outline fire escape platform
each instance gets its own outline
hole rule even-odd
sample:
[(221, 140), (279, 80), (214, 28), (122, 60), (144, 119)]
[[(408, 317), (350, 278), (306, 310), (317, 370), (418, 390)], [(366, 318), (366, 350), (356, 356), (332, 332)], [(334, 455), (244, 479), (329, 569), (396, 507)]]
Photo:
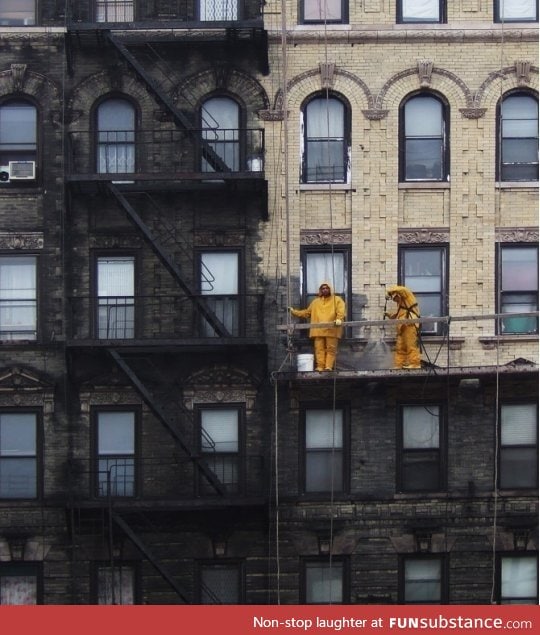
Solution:
[(234, 349), (244, 349), (248, 347), (252, 349), (258, 349), (266, 354), (267, 345), (258, 338), (228, 337), (218, 338), (193, 338), (180, 340), (176, 339), (145, 339), (139, 340), (135, 339), (123, 340), (91, 339), (71, 339), (66, 341), (66, 346), (71, 349), (86, 349), (90, 348), (107, 349), (122, 349), (126, 352), (137, 354), (142, 353), (156, 353), (163, 352), (172, 353), (199, 352), (208, 353), (208, 351)]

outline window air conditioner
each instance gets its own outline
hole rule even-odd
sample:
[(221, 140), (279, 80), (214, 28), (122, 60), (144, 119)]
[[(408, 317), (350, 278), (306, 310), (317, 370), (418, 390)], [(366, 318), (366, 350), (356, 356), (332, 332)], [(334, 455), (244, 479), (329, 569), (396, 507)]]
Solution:
[(9, 161), (9, 180), (35, 180), (35, 168), (36, 166), (35, 161)]
[(0, 184), (2, 184), (9, 183), (10, 179), (9, 170), (9, 166), (0, 166)]

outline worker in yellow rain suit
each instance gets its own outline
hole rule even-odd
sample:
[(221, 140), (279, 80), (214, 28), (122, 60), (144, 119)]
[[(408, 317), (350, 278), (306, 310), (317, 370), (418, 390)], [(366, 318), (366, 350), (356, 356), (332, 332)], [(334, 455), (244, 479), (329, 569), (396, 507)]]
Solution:
[[(395, 368), (421, 368), (421, 355), (419, 341), (419, 335), (420, 323), (407, 323), (405, 324), (398, 324), (394, 358)], [(392, 319), (402, 320), (407, 319), (416, 319), (420, 317), (418, 304), (414, 295), (410, 289), (404, 286), (393, 285), (387, 288), (386, 295), (387, 299), (391, 299), (397, 303), (397, 309), (395, 313), (389, 313), (385, 312), (385, 317)]]
[[(324, 282), (319, 287), (318, 297), (314, 299), (306, 309), (296, 309), (289, 307), (291, 314), (296, 317), (310, 319), (311, 327), (309, 331), (309, 337), (313, 340), (316, 370), (320, 372), (333, 370), (337, 353), (338, 341), (342, 336), (342, 322), (345, 318), (346, 308), (344, 300), (332, 292), (331, 284)], [(317, 323), (326, 323), (332, 322), (335, 326), (325, 327), (317, 327)]]

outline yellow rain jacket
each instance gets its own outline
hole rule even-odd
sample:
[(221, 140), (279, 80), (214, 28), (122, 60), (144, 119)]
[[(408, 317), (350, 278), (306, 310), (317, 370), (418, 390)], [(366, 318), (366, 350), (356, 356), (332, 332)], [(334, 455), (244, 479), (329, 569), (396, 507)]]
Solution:
[(309, 318), (312, 326), (309, 331), (309, 338), (322, 337), (331, 337), (342, 338), (343, 327), (317, 327), (316, 323), (332, 322), (345, 319), (346, 308), (344, 300), (341, 297), (334, 295), (332, 287), (328, 282), (323, 282), (320, 286), (327, 284), (331, 291), (329, 297), (324, 297), (319, 294), (319, 297), (315, 298), (306, 309), (292, 309), (291, 313), (293, 316), (306, 319)]

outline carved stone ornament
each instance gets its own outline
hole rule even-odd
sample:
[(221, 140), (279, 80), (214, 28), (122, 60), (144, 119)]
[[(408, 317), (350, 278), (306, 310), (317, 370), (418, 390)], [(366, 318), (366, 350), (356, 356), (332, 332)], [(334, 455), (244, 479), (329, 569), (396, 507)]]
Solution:
[(389, 110), (378, 109), (368, 109), (362, 110), (363, 115), (369, 120), (381, 120), (387, 117)]
[(539, 232), (538, 228), (496, 228), (495, 233), (495, 238), (496, 242), (515, 243), (536, 243), (539, 239)]
[(327, 88), (331, 89), (334, 85), (334, 75), (336, 66), (335, 63), (331, 63), (321, 62), (319, 65), (320, 74), (321, 78), (321, 88)]
[(0, 407), (42, 407), (44, 414), (51, 414), (54, 410), (54, 386), (40, 378), (33, 372), (21, 367), (11, 367), (0, 370)]
[(25, 81), (25, 76), (27, 68), (27, 64), (11, 64), (11, 70), (12, 80), (13, 92), (21, 92), (23, 89)]
[(463, 117), (470, 119), (478, 119), (484, 116), (487, 109), (485, 108), (471, 107), (466, 108), (460, 108), (459, 110)]
[(245, 240), (245, 233), (240, 231), (225, 231), (221, 232), (197, 230), (194, 234), (194, 244), (198, 246), (217, 246), (221, 247), (226, 246), (239, 246), (244, 244)]
[(519, 60), (515, 62), (515, 70), (519, 86), (520, 85), (530, 84), (530, 76), (531, 62), (523, 60)]
[(399, 235), (398, 242), (401, 244), (414, 244), (437, 243), (448, 243), (450, 238), (450, 233), (449, 229), (443, 228), (421, 228), (419, 229), (400, 229), (398, 233)]
[(30, 250), (43, 249), (44, 243), (43, 233), (39, 232), (26, 232), (22, 233), (0, 232), (0, 249), (7, 250)]
[(285, 111), (280, 109), (276, 110), (266, 109), (268, 110), (259, 110), (258, 113), (259, 118), (264, 121), (282, 121), (285, 116)]
[(418, 60), (417, 65), (418, 74), (421, 86), (428, 86), (431, 84), (431, 80), (433, 68), (433, 63), (431, 60), (421, 59), (423, 60)]
[(351, 230), (344, 229), (340, 230), (305, 230), (301, 231), (300, 240), (300, 244), (305, 245), (334, 245), (336, 244), (347, 245), (351, 244), (352, 239)]

